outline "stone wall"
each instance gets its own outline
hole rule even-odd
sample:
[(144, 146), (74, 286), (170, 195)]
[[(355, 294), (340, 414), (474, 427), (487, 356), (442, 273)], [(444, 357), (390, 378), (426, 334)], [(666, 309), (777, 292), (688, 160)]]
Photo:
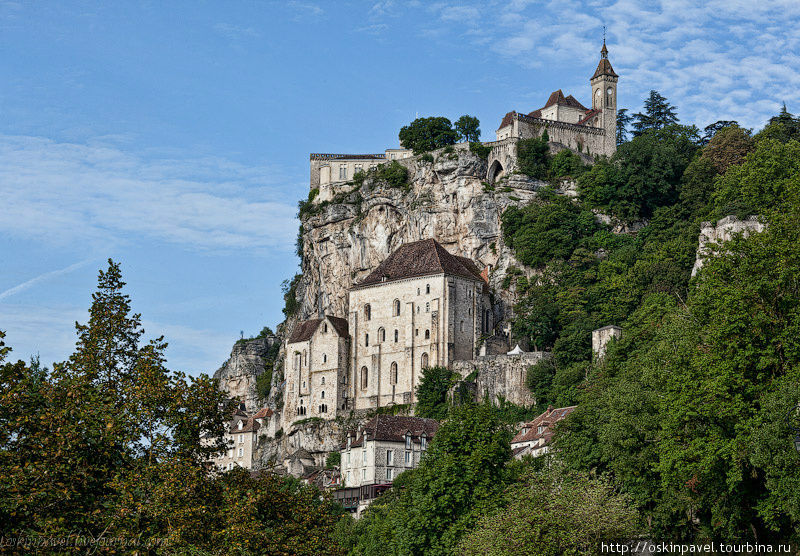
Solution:
[(530, 352), (520, 355), (501, 355), (481, 357), (470, 361), (458, 361), (451, 364), (451, 369), (459, 373), (462, 378), (466, 378), (476, 371), (474, 394), (476, 401), (480, 401), (488, 397), (493, 403), (497, 402), (499, 396), (516, 405), (527, 406), (534, 404), (535, 400), (530, 391), (525, 385), (528, 368), (546, 358), (552, 357), (549, 352)]

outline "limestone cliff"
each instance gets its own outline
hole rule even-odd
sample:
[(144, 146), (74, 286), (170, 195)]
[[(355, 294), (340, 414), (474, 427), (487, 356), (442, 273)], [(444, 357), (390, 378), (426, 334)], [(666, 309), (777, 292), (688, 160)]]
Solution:
[(750, 216), (744, 219), (731, 215), (714, 222), (703, 222), (700, 233), (695, 263), (692, 270), (692, 276), (696, 275), (702, 267), (706, 258), (712, 256), (717, 253), (721, 243), (731, 240), (737, 234), (749, 235), (749, 233), (762, 231), (766, 228), (756, 216)]
[(544, 184), (513, 173), (490, 187), (485, 181), (487, 170), (486, 160), (469, 151), (467, 145), (458, 145), (453, 152), (436, 151), (432, 158), (420, 156), (400, 161), (409, 171), (408, 187), (393, 187), (369, 177), (360, 185), (345, 185), (332, 202), (318, 205), (315, 213), (302, 219), (302, 280), (299, 290), (302, 295), (298, 316), (303, 319), (328, 314), (347, 318), (347, 289), (363, 278), (401, 244), (434, 237), (452, 253), (474, 259), (481, 266), (491, 266), (490, 282), (497, 292), (508, 267), (516, 263), (511, 252), (502, 242), (501, 215), (509, 205), (529, 202)]
[(221, 388), (228, 393), (230, 397), (237, 398), (245, 403), (248, 413), (254, 413), (268, 402), (259, 398), (256, 385), (257, 378), (271, 367), (271, 359), (276, 351), (275, 346), (281, 344), (278, 336), (268, 336), (253, 339), (237, 341), (233, 346), (230, 357), (214, 374), (214, 378), (219, 379)]

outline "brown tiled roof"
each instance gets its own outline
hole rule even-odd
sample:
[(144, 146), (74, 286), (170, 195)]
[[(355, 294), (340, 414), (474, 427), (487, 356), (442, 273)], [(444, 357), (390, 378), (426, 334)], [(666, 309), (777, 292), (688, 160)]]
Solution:
[(542, 108), (538, 108), (532, 112), (528, 113), (528, 115), (532, 118), (541, 118), (542, 116)]
[[(250, 417), (245, 419), (237, 418), (232, 421), (229, 433), (233, 434), (249, 432), (253, 432), (257, 431), (260, 427), (260, 425), (254, 418)], [(238, 424), (240, 421), (244, 421), (244, 426), (240, 429), (238, 428)]]
[(604, 75), (608, 75), (614, 77), (619, 77), (614, 71), (608, 58), (602, 57), (595, 72), (591, 79)]
[[(438, 421), (426, 418), (402, 416), (378, 415), (367, 422), (350, 446), (357, 447), (363, 445), (365, 435), (368, 440), (375, 440), (393, 442), (405, 442), (405, 434), (410, 432), (413, 443), (419, 443), (423, 432), (428, 439), (432, 439), (439, 427)], [(346, 448), (346, 443), (341, 447)]]
[[(552, 427), (558, 422), (567, 417), (577, 406), (571, 406), (567, 407), (555, 409), (549, 407), (545, 412), (538, 416), (533, 420), (523, 425), (523, 429), (511, 441), (512, 446), (517, 443), (527, 442), (541, 439), (543, 442), (539, 445), (547, 445), (550, 441), (553, 435)], [(538, 426), (544, 426), (543, 432), (539, 433), (538, 430)]]
[(261, 408), (254, 416), (253, 414), (253, 419), (266, 419), (270, 418), (273, 414), (273, 410), (269, 408)]
[(483, 281), (480, 276), (480, 272), (471, 260), (468, 266), (465, 258), (452, 255), (443, 246), (433, 239), (426, 239), (402, 245), (388, 257), (356, 287), (376, 284), (388, 281), (443, 273)]
[(309, 320), (296, 323), (288, 343), (294, 343), (306, 341), (310, 339), (323, 319), (309, 319)]
[(336, 330), (337, 334), (341, 337), (347, 337), (349, 333), (348, 330), (348, 322), (346, 319), (332, 316), (327, 316), (327, 318), (331, 323)]
[[(291, 336), (287, 343), (294, 343), (308, 341), (313, 335), (324, 319), (308, 319), (310, 320), (300, 322), (296, 324)], [(348, 324), (346, 320), (342, 318), (330, 316), (326, 316), (340, 337), (348, 337)]]
[(498, 130), (502, 128), (512, 124), (513, 122), (514, 117), (517, 113), (515, 111), (511, 111), (506, 114), (503, 118), (499, 127)]

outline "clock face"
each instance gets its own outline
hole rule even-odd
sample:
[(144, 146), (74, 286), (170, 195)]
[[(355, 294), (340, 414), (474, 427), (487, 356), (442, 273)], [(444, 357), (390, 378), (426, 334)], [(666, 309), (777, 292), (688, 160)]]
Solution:
[(612, 95), (613, 89), (612, 87), (608, 87), (607, 89), (607, 93), (610, 95), (611, 93)]

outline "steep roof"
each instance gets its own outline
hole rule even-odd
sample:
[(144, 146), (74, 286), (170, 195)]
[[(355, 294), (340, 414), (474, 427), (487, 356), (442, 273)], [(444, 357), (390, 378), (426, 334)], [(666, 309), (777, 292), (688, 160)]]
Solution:
[[(439, 427), (438, 421), (426, 418), (402, 416), (378, 415), (369, 420), (350, 446), (355, 447), (362, 446), (366, 435), (367, 440), (374, 440), (390, 442), (405, 442), (405, 433), (410, 433), (413, 442), (418, 443), (423, 434), (429, 439), (435, 435)], [(341, 447), (346, 448), (346, 443)]]
[(308, 320), (297, 323), (294, 328), (288, 343), (295, 343), (309, 340), (317, 329), (322, 320), (323, 319), (310, 319)]
[(511, 111), (506, 114), (503, 118), (498, 129), (502, 129), (502, 128), (512, 124), (513, 122), (514, 116), (516, 115), (516, 111)]
[(589, 110), (583, 118), (576, 123), (579, 125), (583, 125), (587, 124), (589, 120), (595, 116), (600, 113), (600, 109), (591, 109), (593, 110)]
[(337, 333), (340, 337), (346, 337), (349, 335), (348, 328), (348, 322), (346, 319), (332, 316), (327, 316), (327, 318), (335, 329)]
[(320, 319), (311, 319), (297, 323), (287, 343), (295, 343), (307, 341), (311, 338), (318, 328), (321, 323), (326, 319), (331, 323), (337, 334), (341, 337), (348, 337), (348, 324), (346, 320), (342, 318), (330, 316)]
[[(255, 432), (260, 428), (260, 424), (252, 417), (246, 418), (237, 418), (232, 421), (229, 432), (231, 434), (251, 432)], [(238, 424), (241, 420), (243, 422), (243, 426), (240, 430), (238, 427)]]
[(600, 61), (594, 74), (591, 79), (604, 75), (608, 75), (614, 77), (619, 77), (614, 71), (612, 66), (607, 57), (602, 57)]
[[(558, 422), (567, 417), (578, 406), (569, 406), (567, 407), (554, 409), (550, 407), (543, 413), (531, 421), (524, 424), (521, 431), (512, 439), (511, 444), (515, 444), (525, 442), (541, 439), (544, 445), (549, 443), (553, 435), (552, 427)], [(542, 433), (538, 432), (538, 426), (544, 427)]]
[(466, 258), (453, 255), (434, 239), (426, 239), (402, 245), (391, 254), (371, 273), (360, 283), (354, 287), (367, 286), (384, 282), (402, 279), (443, 273), (483, 281), (475, 263)]
[(273, 410), (269, 408), (261, 408), (254, 416), (253, 414), (253, 419), (266, 419), (270, 418), (273, 414)]

